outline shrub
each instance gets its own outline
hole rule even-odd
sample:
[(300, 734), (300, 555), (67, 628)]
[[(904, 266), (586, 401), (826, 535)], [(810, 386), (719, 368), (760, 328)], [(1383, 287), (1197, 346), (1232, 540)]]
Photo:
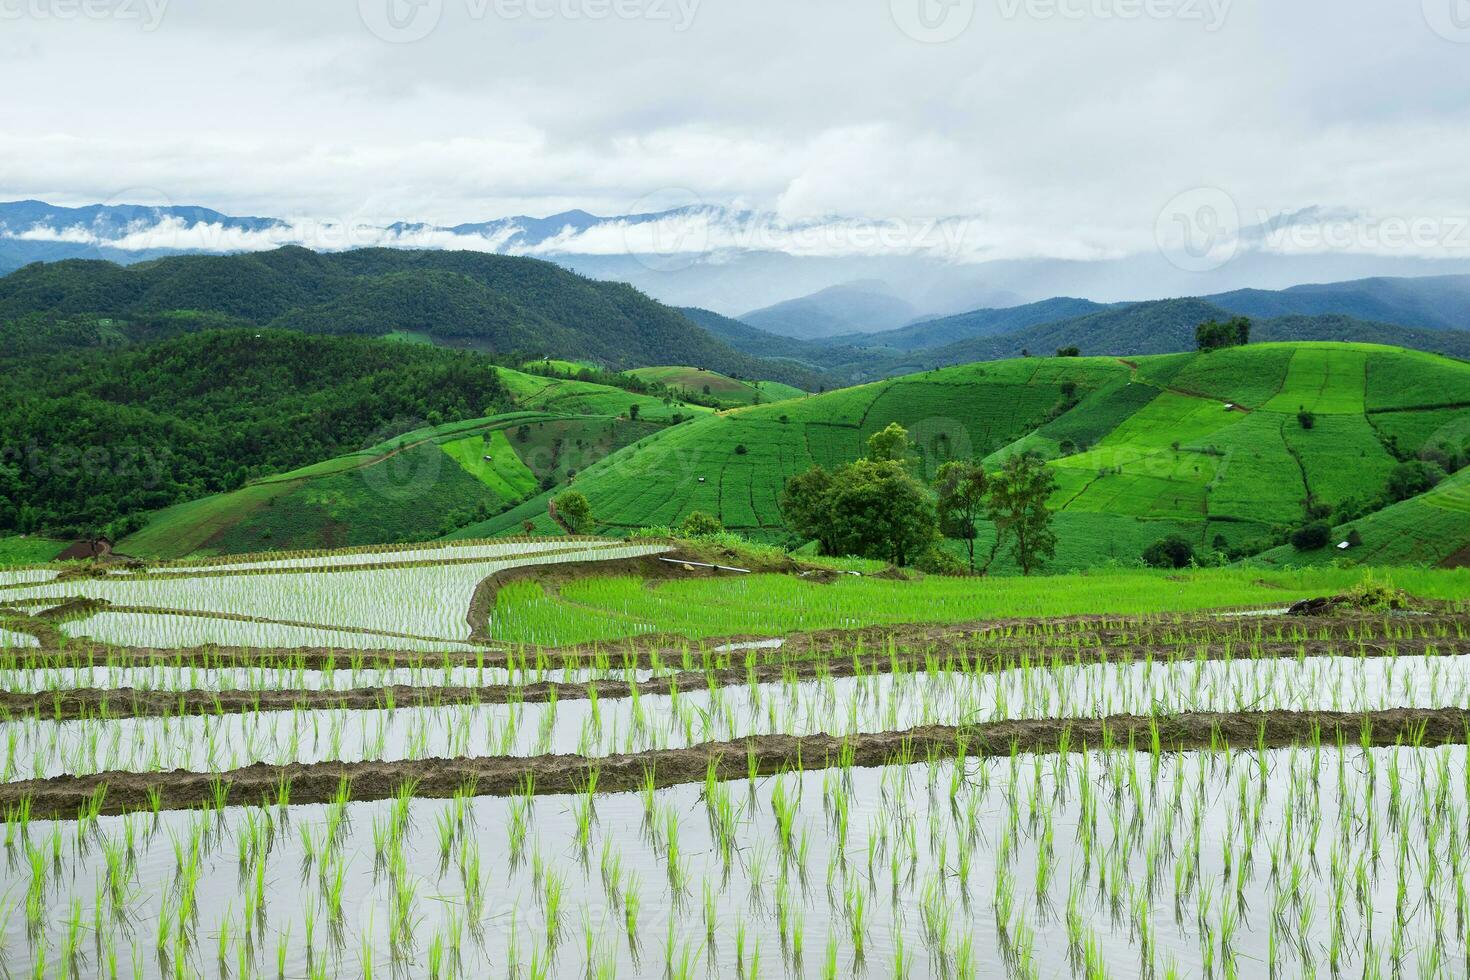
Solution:
[(705, 537), (723, 533), (725, 529), (723, 524), (717, 517), (701, 511), (692, 511), (686, 517), (679, 527), (679, 535), (685, 537)]
[(555, 498), (554, 505), (557, 516), (569, 531), (574, 534), (584, 534), (589, 530), (593, 522), (590, 503), (584, 494), (577, 491), (566, 491)]
[(1179, 535), (1170, 535), (1147, 547), (1143, 552), (1142, 559), (1146, 565), (1156, 568), (1170, 568), (1177, 569), (1187, 567), (1194, 559), (1193, 548), (1189, 542)]
[(747, 447), (743, 444), (737, 444), (734, 450), (735, 454), (742, 456), (748, 453)]
[(952, 554), (940, 548), (932, 548), (916, 562), (918, 569), (928, 574), (945, 575), (966, 575), (970, 570), (964, 562)]
[(1316, 421), (1314, 412), (1303, 409), (1297, 415), (1300, 427), (1307, 430), (1313, 429)]
[(1405, 500), (1425, 492), (1437, 485), (1445, 476), (1444, 471), (1436, 464), (1419, 460), (1414, 460), (1397, 465), (1390, 474), (1386, 489), (1387, 496), (1394, 502)]
[(1325, 521), (1314, 521), (1297, 529), (1291, 534), (1290, 542), (1298, 551), (1305, 551), (1319, 549), (1326, 546), (1331, 540), (1331, 526)]

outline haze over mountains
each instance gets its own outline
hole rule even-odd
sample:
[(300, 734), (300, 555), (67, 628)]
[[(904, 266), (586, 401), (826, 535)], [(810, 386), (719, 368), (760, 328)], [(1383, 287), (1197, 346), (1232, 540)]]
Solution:
[[(602, 216), (574, 209), (544, 217), (517, 215), (463, 222), (379, 221), (354, 218), (236, 216), (203, 207), (100, 205), (66, 208), (34, 200), (0, 204), (0, 274), (37, 260), (100, 257), (125, 264), (175, 254), (263, 251), (291, 244), (332, 252), (375, 246), (476, 251), (542, 257), (589, 276), (626, 282), (661, 302), (742, 316), (757, 310), (777, 316), (808, 307), (815, 293), (824, 314), (845, 298), (849, 314), (814, 328), (824, 335), (890, 329), (917, 320), (1072, 296), (1110, 303), (1259, 289), (1276, 290), (1304, 283), (1470, 273), (1470, 260), (1394, 253), (1272, 251), (1269, 241), (1243, 236), (1239, 253), (1220, 267), (1202, 273), (1180, 269), (1156, 251), (1088, 261), (1061, 258), (995, 259), (968, 237), (984, 223), (882, 222), (840, 216), (786, 220), (769, 213), (699, 203)], [(878, 295), (865, 322), (853, 292)]]

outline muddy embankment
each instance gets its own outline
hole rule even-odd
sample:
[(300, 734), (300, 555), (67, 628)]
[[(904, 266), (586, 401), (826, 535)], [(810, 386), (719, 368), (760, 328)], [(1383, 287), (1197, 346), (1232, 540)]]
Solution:
[[(1241, 617), (1203, 613), (1188, 617), (1083, 617), (970, 621), (950, 624), (896, 624), (848, 630), (831, 629), (788, 633), (779, 649), (755, 651), (757, 661), (788, 661), (816, 655), (844, 656), (892, 649), (943, 656), (984, 647), (1025, 647), (1037, 651), (1133, 647), (1142, 650), (1197, 645), (1326, 640), (1356, 644), (1360, 639), (1396, 642), (1404, 653), (1415, 644), (1470, 638), (1470, 614), (1289, 616), (1283, 615)], [(461, 648), (430, 652), (395, 649), (352, 649), (317, 647), (278, 648), (211, 646), (184, 648), (121, 647), (78, 640), (6, 651), (13, 665), (22, 669), (67, 666), (146, 667), (150, 666), (253, 667), (317, 670), (343, 670), (358, 666), (382, 669), (432, 666), (516, 668), (533, 665), (550, 669), (608, 666), (616, 668), (682, 665), (687, 655), (700, 664), (727, 665), (746, 662), (746, 651), (719, 648), (768, 640), (762, 635), (739, 635), (697, 640), (664, 634), (561, 647)]]
[[(606, 678), (575, 683), (542, 680), (518, 684), (427, 686), (392, 685), (334, 690), (284, 689), (272, 690), (164, 691), (117, 688), (59, 689), (32, 693), (0, 691), (0, 719), (26, 716), (55, 720), (89, 718), (167, 717), (322, 709), (381, 709), (473, 704), (536, 703), (584, 699), (616, 700), (631, 697), (634, 685), (625, 680)], [(1251, 644), (1191, 641), (1187, 644), (1085, 649), (1032, 647), (950, 650), (932, 664), (939, 672), (994, 672), (1028, 665), (1034, 669), (1151, 660), (1155, 663), (1336, 656), (1369, 658), (1423, 654), (1427, 646), (1440, 656), (1470, 655), (1470, 639), (1400, 641), (1315, 639)], [(738, 665), (675, 671), (636, 683), (639, 696), (762, 684), (928, 670), (933, 653), (895, 650), (885, 654), (857, 654), (828, 659), (823, 653), (807, 654), (800, 659), (768, 659), (745, 666), (741, 651), (731, 652)], [(770, 658), (782, 651), (752, 651)]]
[(476, 795), (510, 795), (530, 786), (537, 795), (582, 792), (596, 768), (598, 793), (637, 790), (650, 776), (657, 787), (703, 781), (712, 766), (718, 779), (728, 779), (800, 769), (815, 770), (849, 764), (866, 768), (954, 755), (989, 756), (1129, 746), (1148, 753), (1157, 740), (1160, 751), (1309, 744), (1434, 746), (1466, 743), (1470, 712), (1462, 709), (1397, 709), (1368, 713), (1305, 712), (1205, 713), (1155, 717), (1121, 715), (1095, 720), (1065, 719), (1001, 722), (964, 727), (930, 726), (905, 731), (847, 736), (767, 736), (593, 759), (575, 755), (272, 765), (260, 764), (223, 772), (112, 773), (0, 784), (0, 806), (10, 810), (29, 800), (31, 818), (74, 818), (87, 807), (105, 815), (146, 809), (188, 810), (220, 800), (231, 806), (276, 802), (285, 786), (290, 803), (319, 803), (333, 800), (345, 782), (349, 800), (382, 800), (396, 795), (405, 783), (418, 798), (445, 798), (464, 790)]

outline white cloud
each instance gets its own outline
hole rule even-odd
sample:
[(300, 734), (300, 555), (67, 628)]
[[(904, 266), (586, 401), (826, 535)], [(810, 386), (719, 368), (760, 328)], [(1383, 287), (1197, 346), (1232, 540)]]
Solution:
[[(932, 252), (961, 262), (1026, 256), (1089, 260), (1152, 252), (1161, 208), (1191, 188), (1222, 188), (1247, 220), (1315, 207), (1344, 209), (1378, 223), (1452, 222), (1470, 210), (1461, 169), (1470, 147), (1470, 92), (1460, 83), (1469, 47), (1449, 42), (1425, 23), (1419, 4), (1355, 4), (1350, 15), (1330, 0), (1229, 3), (1218, 31), (1183, 18), (1043, 17), (1039, 5), (977, 0), (974, 23), (948, 44), (920, 44), (897, 29), (887, 4), (835, 0), (702, 0), (686, 31), (649, 17), (497, 17), (488, 5), (442, 0), (442, 18), (415, 44), (386, 44), (364, 27), (355, 3), (170, 1), (156, 31), (121, 21), (23, 18), (4, 25), (0, 81), (11, 93), (0, 138), (0, 197), (35, 197), (68, 204), (126, 200), (145, 187), (153, 203), (204, 204), (228, 213), (283, 216), (287, 227), (254, 233), (202, 226), (134, 229), (116, 248), (264, 249), (288, 241), (328, 248), (370, 243), (503, 250), (509, 242), (424, 230), (394, 236), (383, 229), (396, 219), (447, 224), (576, 208), (621, 215), (674, 188), (716, 210), (660, 225), (603, 226), (537, 247), (536, 254), (658, 252), (691, 241), (715, 255), (756, 242), (800, 256)], [(1452, 234), (1411, 236), (1414, 254), (1463, 255)], [(1384, 237), (1359, 228), (1341, 247), (1377, 255)], [(1309, 249), (1299, 237), (1259, 248)]]

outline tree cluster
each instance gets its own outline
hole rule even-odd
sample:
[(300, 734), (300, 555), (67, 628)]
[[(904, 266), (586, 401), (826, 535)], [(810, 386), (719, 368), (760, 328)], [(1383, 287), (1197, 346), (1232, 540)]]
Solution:
[(250, 479), (294, 468), (383, 441), (410, 429), (500, 411), (510, 403), (493, 364), (473, 354), (359, 338), (311, 337), (290, 332), (229, 330), (199, 333), (140, 348), (82, 351), (4, 361), (0, 390), (0, 533), (46, 531), (64, 535), (117, 534), (137, 526), (118, 519), (240, 486)]
[(1199, 324), (1196, 328), (1196, 339), (1198, 348), (1203, 352), (1248, 344), (1252, 325), (1249, 318), (1238, 316), (1224, 322), (1210, 320)]
[[(902, 566), (927, 559), (941, 534), (966, 542), (970, 571), (986, 571), (1007, 541), (1023, 572), (1029, 574), (1056, 552), (1047, 500), (1054, 488), (1053, 478), (1037, 458), (1021, 454), (1007, 461), (1000, 473), (990, 476), (978, 462), (949, 462), (939, 469), (932, 490), (914, 476), (915, 462), (906, 430), (894, 423), (869, 438), (867, 457), (829, 471), (820, 465), (788, 480), (778, 502), (789, 530), (805, 539), (815, 539), (824, 554), (874, 557)], [(975, 546), (981, 520), (994, 524), (995, 538), (984, 569), (977, 569)]]

